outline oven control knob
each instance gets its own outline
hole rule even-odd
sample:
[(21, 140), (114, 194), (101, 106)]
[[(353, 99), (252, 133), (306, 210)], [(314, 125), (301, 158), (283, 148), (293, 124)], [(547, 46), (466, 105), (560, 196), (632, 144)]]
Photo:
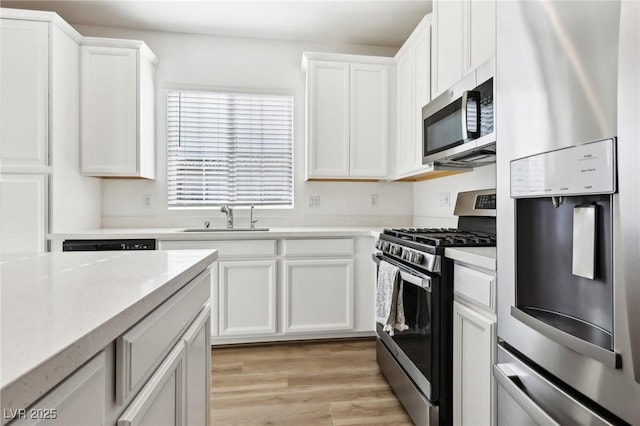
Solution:
[(393, 246), (391, 250), (391, 254), (395, 255), (396, 256), (400, 256), (402, 252), (402, 248), (398, 246)]
[(382, 248), (382, 244), (383, 244), (381, 240), (377, 240), (376, 243), (375, 247), (380, 250)]
[(390, 243), (386, 242), (384, 242), (382, 246), (382, 251), (388, 253), (390, 250)]
[(421, 264), (423, 260), (423, 255), (419, 253), (413, 253), (411, 261), (416, 264)]
[(402, 254), (402, 259), (405, 260), (410, 260), (411, 256), (412, 253), (408, 250), (405, 250)]

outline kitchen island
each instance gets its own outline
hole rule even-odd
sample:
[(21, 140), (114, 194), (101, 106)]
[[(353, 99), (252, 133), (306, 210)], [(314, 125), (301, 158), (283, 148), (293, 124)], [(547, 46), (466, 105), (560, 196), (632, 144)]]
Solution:
[[(82, 419), (84, 425), (95, 419), (101, 424), (145, 424), (138, 421), (154, 411), (153, 398), (164, 394), (167, 378), (158, 373), (167, 373), (168, 361), (182, 370), (176, 370), (175, 379), (182, 380), (184, 387), (174, 386), (176, 405), (173, 413), (184, 418), (191, 390), (183, 379), (194, 375), (193, 367), (200, 366), (195, 376), (201, 376), (208, 396), (208, 335), (210, 306), (209, 267), (217, 258), (216, 250), (183, 250), (179, 251), (143, 251), (59, 253), (3, 256), (0, 262), (1, 343), (0, 350), (0, 396), (3, 426), (11, 421), (37, 420), (31, 416), (56, 416), (65, 425), (66, 420)], [(98, 397), (91, 401), (92, 392), (83, 390), (82, 371), (91, 365), (91, 390), (97, 390)], [(201, 353), (189, 352), (195, 346), (204, 348)], [(203, 397), (204, 386), (191, 402)], [(208, 417), (208, 403), (200, 411)], [(87, 412), (73, 413), (79, 407)]]

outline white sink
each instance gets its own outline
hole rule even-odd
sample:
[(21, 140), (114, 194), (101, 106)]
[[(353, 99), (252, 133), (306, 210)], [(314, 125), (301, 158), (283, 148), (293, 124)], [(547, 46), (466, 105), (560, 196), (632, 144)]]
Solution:
[(183, 230), (183, 232), (227, 232), (248, 231), (269, 231), (269, 228), (188, 228)]

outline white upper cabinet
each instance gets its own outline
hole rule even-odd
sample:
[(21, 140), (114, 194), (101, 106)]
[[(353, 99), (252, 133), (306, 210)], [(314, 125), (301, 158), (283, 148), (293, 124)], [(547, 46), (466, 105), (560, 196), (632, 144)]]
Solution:
[(422, 167), (422, 122), (421, 115), (422, 107), (430, 101), (431, 69), (431, 16), (427, 15), (420, 23), (399, 51), (395, 58), (397, 63), (396, 80), (397, 93), (396, 112), (396, 161), (395, 178), (405, 178), (419, 172)]
[(349, 140), (350, 136), (349, 107), (350, 96), (349, 85), (349, 64), (344, 62), (322, 61), (310, 61), (308, 65), (307, 78), (307, 177), (330, 177), (349, 176), (349, 157), (350, 153)]
[(5, 166), (48, 167), (48, 114), (49, 90), (48, 86), (49, 66), (49, 22), (27, 21), (12, 19), (0, 19), (0, 38), (2, 45), (0, 52), (0, 105), (0, 162)]
[(307, 97), (306, 101), (307, 135), (307, 156), (306, 179), (344, 179), (348, 180), (369, 179), (385, 179), (388, 174), (388, 166), (387, 162), (388, 150), (389, 67), (392, 62), (391, 58), (330, 54), (304, 53), (303, 66), (307, 72)]
[(154, 75), (157, 59), (143, 42), (135, 41), (92, 38), (85, 38), (81, 51), (81, 163), (82, 173), (89, 176), (112, 177), (132, 177), (153, 179), (155, 175), (154, 94)]
[(450, 1), (436, 0), (433, 3), (433, 51), (432, 58), (433, 62), (432, 89), (434, 98), (462, 78), (465, 45), (464, 40), (465, 33), (464, 26), (464, 0), (454, 0)]
[(464, 76), (495, 55), (495, 0), (433, 0), (433, 51), (432, 97), (439, 95)]
[(495, 47), (496, 43), (495, 34), (496, 4), (496, 0), (467, 0), (469, 3), (469, 38), (470, 46), (465, 64), (464, 74), (468, 73), (495, 56)]
[(388, 139), (388, 67), (384, 65), (355, 63), (350, 65), (350, 176), (367, 178), (376, 177), (385, 177), (387, 173)]

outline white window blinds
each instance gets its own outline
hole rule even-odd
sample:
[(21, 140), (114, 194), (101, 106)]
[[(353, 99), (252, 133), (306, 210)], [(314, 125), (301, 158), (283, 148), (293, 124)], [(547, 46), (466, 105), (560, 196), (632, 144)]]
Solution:
[(167, 159), (168, 201), (169, 207), (236, 205), (292, 206), (293, 194), (293, 97), (277, 95), (178, 91), (168, 91), (167, 102)]

